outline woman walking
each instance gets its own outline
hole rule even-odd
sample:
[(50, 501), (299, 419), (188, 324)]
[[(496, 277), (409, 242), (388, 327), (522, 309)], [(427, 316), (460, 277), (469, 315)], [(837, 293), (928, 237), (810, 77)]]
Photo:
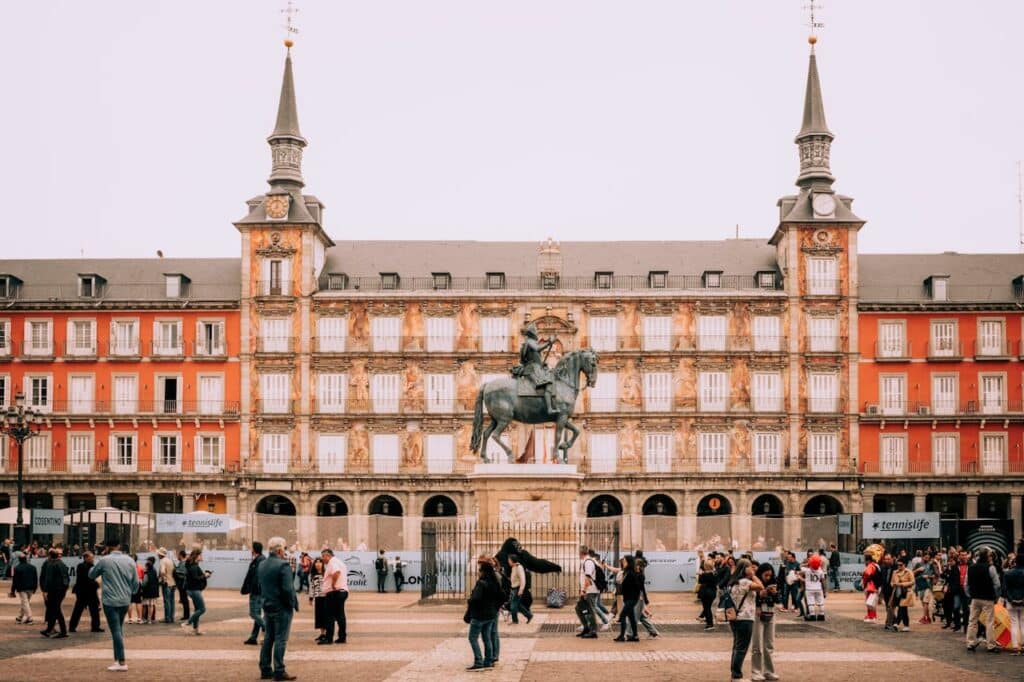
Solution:
[[(467, 610), (463, 620), (469, 624), (468, 636), (475, 662), (466, 670), (473, 671), (493, 667), (495, 659), (493, 634), (496, 624), (500, 604), (504, 602), (504, 594), (497, 578), (494, 565), (486, 559), (478, 563), (478, 579), (468, 601)], [(479, 639), (483, 639), (483, 652), (480, 647)]]
[[(620, 586), (623, 603), (619, 618), (620, 628), (620, 635), (613, 640), (618, 642), (629, 641), (639, 641), (636, 608), (643, 594), (642, 575), (636, 571), (635, 559), (630, 554), (620, 559), (621, 571), (621, 577)], [(627, 621), (629, 621), (631, 635), (627, 637)]]
[(159, 578), (155, 566), (156, 556), (151, 556), (147, 558), (141, 586), (142, 606), (142, 623), (155, 624), (156, 606), (156, 601), (160, 594)]
[(906, 558), (900, 556), (897, 560), (897, 568), (891, 579), (891, 584), (893, 588), (890, 600), (891, 607), (898, 608), (894, 626), (901, 632), (909, 632), (909, 614), (908, 609), (916, 603), (913, 589), (915, 582), (914, 574), (906, 567)]
[(731, 662), (731, 679), (743, 679), (742, 668), (751, 643), (756, 607), (756, 594), (765, 588), (755, 574), (755, 568), (748, 559), (741, 559), (736, 562), (736, 567), (728, 584), (728, 593), (735, 607), (736, 618), (730, 622), (733, 638)]
[(318, 557), (312, 562), (308, 575), (308, 592), (309, 600), (314, 612), (314, 627), (320, 631), (316, 642), (330, 643), (326, 636), (326, 630), (329, 617), (327, 613), (326, 602), (322, 589), (325, 570), (322, 558)]
[(191, 627), (191, 634), (198, 635), (203, 634), (199, 629), (200, 618), (206, 612), (204, 599), (202, 593), (206, 588), (209, 571), (203, 571), (199, 565), (202, 560), (202, 548), (196, 548), (191, 551), (186, 560), (186, 591), (193, 604), (193, 611), (190, 617), (181, 626), (187, 633)]
[(773, 658), (775, 627), (775, 609), (779, 593), (774, 567), (769, 563), (764, 563), (757, 567), (756, 575), (764, 587), (756, 596), (756, 615), (753, 625), (751, 645), (751, 679), (755, 681), (779, 679), (775, 672)]
[(135, 567), (138, 579), (138, 588), (131, 596), (127, 619), (127, 622), (131, 624), (141, 624), (144, 622), (143, 617), (142, 598), (143, 599), (142, 583), (145, 576), (145, 570), (143, 566), (139, 564), (137, 554), (132, 554), (131, 557), (135, 563)]
[(704, 631), (710, 631), (714, 629), (714, 624), (713, 605), (717, 592), (714, 561), (710, 560), (706, 560), (703, 565), (703, 569), (697, 580), (698, 588), (698, 597), (702, 606), (702, 610), (700, 616), (705, 622)]

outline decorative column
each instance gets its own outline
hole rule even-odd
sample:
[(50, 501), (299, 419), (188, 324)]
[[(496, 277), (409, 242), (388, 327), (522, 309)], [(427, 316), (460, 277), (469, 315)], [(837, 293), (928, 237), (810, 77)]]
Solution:
[(978, 493), (967, 492), (966, 495), (965, 518), (979, 518), (978, 500), (979, 496)]
[(749, 507), (748, 494), (746, 490), (739, 490), (737, 496), (737, 509), (734, 510), (734, 526), (732, 530), (733, 538), (739, 548), (749, 550), (751, 547), (751, 511)]
[(800, 503), (800, 496), (798, 492), (790, 492), (786, 506), (787, 512), (785, 519), (784, 546), (788, 549), (799, 549), (795, 544), (801, 539), (802, 531), (802, 509)]
[(405, 514), (403, 518), (403, 545), (400, 549), (408, 551), (419, 550), (421, 543), (421, 527), (423, 519), (421, 505), (421, 495), (415, 492), (411, 492), (407, 494), (407, 499), (405, 505)]
[(695, 501), (693, 493), (689, 490), (684, 490), (682, 497), (681, 520), (681, 545), (685, 548), (692, 549), (696, 543), (696, 518)]
[(914, 505), (913, 510), (916, 512), (926, 512), (926, 499), (927, 495), (922, 493), (914, 493)]

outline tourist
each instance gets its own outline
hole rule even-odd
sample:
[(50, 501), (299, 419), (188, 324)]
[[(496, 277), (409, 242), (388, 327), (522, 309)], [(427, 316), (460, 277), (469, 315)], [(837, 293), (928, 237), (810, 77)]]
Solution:
[(323, 582), (325, 567), (323, 559), (317, 556), (311, 567), (309, 577), (309, 590), (308, 594), (310, 603), (313, 609), (314, 617), (314, 627), (319, 630), (319, 635), (315, 642), (320, 643), (328, 643), (326, 632), (328, 617), (326, 607), (326, 601), (323, 594)]
[(509, 559), (511, 570), (511, 574), (509, 577), (511, 586), (509, 610), (512, 624), (518, 624), (518, 614), (521, 613), (525, 616), (527, 625), (532, 621), (533, 615), (529, 608), (522, 603), (523, 598), (526, 587), (526, 573), (525, 569), (520, 562), (520, 557), (516, 554), (510, 554)]
[(787, 595), (792, 605), (791, 610), (796, 611), (798, 617), (804, 617), (806, 614), (802, 585), (798, 578), (802, 567), (801, 563), (797, 560), (794, 552), (790, 551), (786, 553), (785, 570), (784, 576), (788, 587)]
[(1014, 557), (1013, 566), (1004, 574), (1005, 594), (1010, 619), (1011, 645), (1014, 650), (1014, 655), (1021, 655), (1024, 644), (1024, 554), (1018, 553)]
[(884, 623), (886, 631), (896, 631), (896, 623), (897, 605), (892, 601), (894, 586), (892, 582), (892, 577), (895, 571), (895, 558), (890, 552), (885, 552), (883, 555), (879, 564), (878, 577), (881, 582), (879, 599), (883, 604), (886, 614)]
[(298, 564), (298, 572), (299, 586), (298, 591), (302, 592), (304, 587), (308, 592), (309, 584), (309, 572), (312, 565), (312, 560), (308, 552), (302, 551)]
[(205, 571), (198, 565), (202, 560), (202, 548), (195, 548), (190, 553), (185, 561), (186, 571), (186, 591), (193, 604), (193, 611), (189, 619), (183, 622), (181, 626), (186, 633), (196, 635), (204, 634), (199, 630), (199, 623), (202, 616), (206, 612), (203, 592), (206, 588), (210, 571)]
[(992, 563), (992, 553), (988, 547), (980, 547), (977, 552), (977, 561), (968, 568), (965, 593), (971, 599), (966, 637), (967, 650), (973, 652), (979, 644), (978, 631), (979, 622), (985, 627), (986, 639), (986, 646), (989, 652), (998, 652), (998, 646), (995, 639), (995, 629), (993, 619), (995, 602), (1001, 591), (1000, 581), (997, 569)]
[(594, 582), (598, 590), (598, 595), (594, 602), (596, 619), (602, 622), (600, 629), (603, 631), (610, 629), (611, 614), (602, 603), (602, 594), (608, 589), (608, 585), (606, 572), (606, 565), (595, 550), (591, 548), (588, 553), (591, 559), (595, 560), (595, 571)]
[[(336, 643), (346, 643), (347, 637), (347, 627), (345, 611), (345, 605), (348, 595), (347, 569), (344, 563), (336, 557), (331, 549), (323, 549), (320, 557), (325, 563), (325, 568), (322, 589), (326, 604), (327, 619), (325, 640), (316, 642), (320, 644), (330, 644), (332, 640)], [(335, 624), (338, 628), (337, 640), (333, 640)]]
[(190, 617), (190, 606), (187, 591), (187, 553), (184, 549), (178, 551), (178, 562), (173, 572), (173, 576), (179, 599), (183, 609), (182, 621), (187, 621)]
[(89, 577), (94, 580), (102, 580), (101, 600), (105, 619), (112, 637), (114, 664), (106, 669), (113, 672), (128, 672), (126, 661), (124, 647), (123, 626), (131, 600), (131, 596), (138, 590), (138, 576), (135, 563), (132, 559), (120, 552), (120, 540), (116, 537), (110, 537), (105, 542), (106, 554), (100, 558), (89, 572)]
[(914, 592), (922, 607), (922, 616), (918, 622), (923, 625), (932, 623), (931, 614), (931, 605), (933, 600), (932, 589), (933, 580), (936, 573), (931, 551), (922, 552), (921, 561), (912, 569), (915, 579)]
[[(478, 579), (468, 600), (464, 621), (469, 624), (468, 636), (474, 659), (473, 664), (466, 669), (470, 672), (493, 667), (497, 656), (493, 649), (492, 629), (496, 626), (499, 605), (504, 601), (504, 595), (496, 574), (494, 564), (487, 560), (478, 561)], [(482, 652), (478, 640), (483, 640), (483, 650)]]
[(249, 615), (253, 622), (252, 629), (248, 638), (242, 644), (253, 646), (258, 644), (258, 636), (265, 628), (262, 616), (262, 602), (258, 574), (258, 568), (264, 559), (262, 542), (254, 541), (251, 547), (251, 559), (240, 589), (240, 593), (248, 596)]
[(176, 590), (174, 580), (174, 564), (167, 551), (163, 546), (156, 551), (159, 558), (159, 566), (158, 570), (164, 614), (163, 623), (174, 623), (175, 601)]
[(890, 579), (892, 588), (887, 596), (887, 602), (896, 614), (893, 622), (892, 631), (909, 632), (909, 608), (915, 604), (915, 595), (914, 591), (915, 579), (912, 571), (908, 568), (906, 556), (904, 555), (896, 560), (896, 568)]
[(260, 679), (293, 680), (297, 677), (287, 673), (284, 660), (289, 632), (294, 612), (298, 611), (298, 603), (294, 588), (294, 578), (290, 567), (284, 557), (285, 541), (282, 537), (272, 537), (267, 542), (269, 555), (265, 561), (260, 564), (257, 573), (263, 605), (265, 634), (259, 657)]
[(131, 557), (135, 562), (136, 570), (139, 581), (139, 586), (136, 592), (132, 596), (128, 616), (128, 623), (143, 624), (142, 609), (142, 582), (144, 578), (144, 569), (142, 565), (138, 563), (138, 559), (137, 554), (132, 554)]
[(590, 558), (587, 546), (581, 546), (579, 551), (580, 565), (580, 593), (576, 608), (577, 615), (583, 625), (583, 629), (577, 636), (583, 638), (597, 638), (596, 613), (595, 602), (599, 595), (595, 580), (596, 562)]
[(57, 549), (50, 549), (47, 558), (40, 571), (39, 586), (45, 605), (45, 628), (39, 633), (46, 638), (54, 634), (54, 625), (59, 624), (59, 632), (54, 638), (67, 638), (67, 628), (62, 609), (62, 603), (66, 595), (70, 582), (69, 570), (60, 558)]
[(841, 565), (841, 555), (834, 543), (829, 546), (830, 553), (828, 559), (828, 576), (833, 590), (837, 591), (840, 589), (839, 578), (839, 573)]
[(160, 593), (159, 579), (155, 565), (156, 561), (156, 556), (149, 556), (146, 561), (143, 578), (141, 583), (142, 603), (142, 622), (155, 625), (156, 603)]
[(636, 614), (636, 621), (645, 628), (652, 640), (660, 635), (658, 631), (649, 619), (650, 613), (649, 608), (650, 602), (648, 594), (646, 590), (646, 580), (645, 571), (647, 563), (645, 558), (641, 555), (639, 558), (635, 558), (635, 570), (639, 577), (641, 589), (641, 597), (635, 606)]
[(375, 569), (377, 580), (377, 593), (386, 593), (386, 584), (389, 568), (384, 549), (379, 549), (378, 556), (375, 560)]
[(756, 594), (765, 588), (755, 574), (755, 568), (748, 559), (741, 559), (736, 562), (736, 568), (729, 582), (728, 595), (736, 611), (736, 619), (730, 622), (733, 638), (731, 661), (731, 679), (743, 679), (742, 667), (751, 643), (756, 606)]
[(95, 556), (93, 552), (86, 550), (81, 564), (76, 568), (76, 580), (72, 591), (76, 598), (68, 625), (68, 632), (75, 633), (81, 617), (84, 611), (88, 608), (91, 624), (91, 632), (105, 632), (100, 626), (99, 609), (99, 584), (88, 575), (95, 564)]
[(394, 580), (396, 589), (396, 593), (400, 593), (402, 591), (402, 587), (404, 583), (404, 571), (406, 563), (401, 560), (400, 556), (396, 556), (394, 563)]
[(943, 572), (942, 577), (944, 583), (943, 610), (944, 625), (943, 629), (953, 628), (953, 632), (957, 632), (966, 624), (962, 623), (960, 603), (962, 596), (962, 586), (966, 577), (961, 575), (958, 552), (949, 552), (946, 567)]
[(621, 569), (617, 579), (622, 597), (623, 603), (619, 618), (620, 628), (620, 634), (613, 640), (619, 642), (628, 641), (639, 642), (636, 608), (642, 597), (643, 589), (642, 578), (636, 569), (635, 557), (627, 555), (620, 559)]
[(779, 589), (774, 567), (769, 563), (762, 563), (756, 570), (757, 577), (764, 587), (757, 594), (755, 603), (756, 609), (751, 641), (751, 679), (755, 681), (779, 679), (775, 672), (773, 659), (775, 628), (775, 606), (778, 600)]
[(713, 605), (717, 593), (714, 570), (715, 568), (713, 560), (708, 559), (704, 561), (701, 572), (697, 579), (698, 591), (698, 597), (702, 606), (702, 610), (698, 620), (703, 619), (705, 624), (704, 631), (710, 631), (714, 629), (714, 610)]
[(16, 594), (19, 600), (19, 613), (15, 620), (20, 624), (32, 624), (31, 598), (38, 588), (39, 579), (37, 569), (29, 562), (29, 555), (23, 552), (15, 552), (17, 563), (13, 568), (12, 583), (9, 596), (13, 598)]

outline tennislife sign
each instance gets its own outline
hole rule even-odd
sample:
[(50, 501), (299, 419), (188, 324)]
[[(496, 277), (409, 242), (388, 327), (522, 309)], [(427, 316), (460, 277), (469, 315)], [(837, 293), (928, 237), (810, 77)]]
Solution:
[(192, 532), (218, 534), (227, 534), (230, 529), (231, 519), (230, 515), (204, 514), (156, 514), (156, 533), (185, 533)]
[(936, 512), (895, 512), (891, 513), (863, 513), (863, 537), (870, 539), (932, 539), (940, 537), (940, 514)]

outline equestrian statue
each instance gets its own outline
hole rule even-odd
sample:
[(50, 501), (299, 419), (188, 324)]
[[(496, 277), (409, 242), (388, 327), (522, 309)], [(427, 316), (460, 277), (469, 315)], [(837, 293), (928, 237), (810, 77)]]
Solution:
[[(561, 358), (553, 371), (546, 364), (547, 353), (555, 342), (554, 336), (541, 342), (536, 326), (530, 323), (523, 332), (524, 341), (520, 349), (520, 364), (511, 369), (512, 377), (492, 380), (480, 388), (476, 401), (470, 449), (488, 463), (486, 444), (492, 437), (505, 452), (510, 464), (516, 460), (511, 449), (499, 439), (513, 421), (528, 424), (554, 423), (555, 460), (568, 463), (568, 452), (581, 432), (570, 421), (580, 389), (579, 376), (581, 372), (586, 376), (586, 386), (594, 387), (597, 377), (597, 354), (591, 349), (570, 352)], [(490, 417), (490, 423), (484, 428), (484, 408)], [(566, 428), (572, 435), (567, 439), (562, 439)]]

